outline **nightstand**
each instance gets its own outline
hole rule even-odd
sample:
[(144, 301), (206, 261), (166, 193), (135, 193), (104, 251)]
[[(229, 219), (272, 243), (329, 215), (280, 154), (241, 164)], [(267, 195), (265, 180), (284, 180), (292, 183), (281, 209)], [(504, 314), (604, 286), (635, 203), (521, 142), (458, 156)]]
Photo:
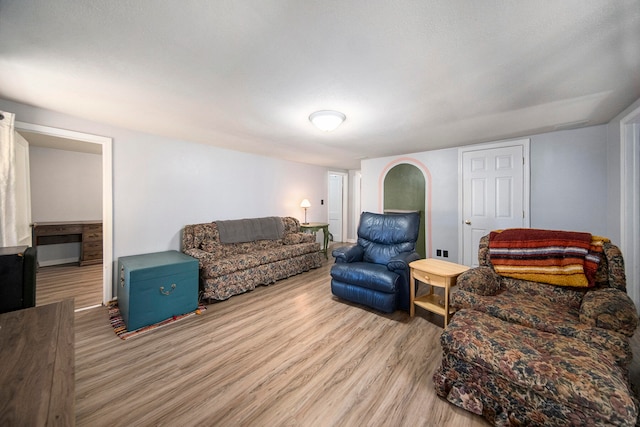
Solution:
[[(457, 277), (462, 273), (469, 269), (469, 267), (450, 262), (434, 259), (424, 259), (415, 261), (409, 264), (411, 273), (410, 280), (410, 316), (413, 317), (415, 313), (415, 305), (419, 306), (429, 311), (444, 316), (444, 326), (446, 327), (450, 317), (454, 312), (449, 306), (449, 293), (452, 286), (455, 286)], [(416, 280), (429, 285), (429, 292), (420, 296), (416, 296)], [(438, 288), (443, 290), (438, 293), (434, 291)]]

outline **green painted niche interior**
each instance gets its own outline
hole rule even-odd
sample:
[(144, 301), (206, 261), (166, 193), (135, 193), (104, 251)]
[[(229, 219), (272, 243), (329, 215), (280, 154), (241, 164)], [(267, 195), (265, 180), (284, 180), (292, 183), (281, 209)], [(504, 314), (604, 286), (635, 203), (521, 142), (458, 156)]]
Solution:
[(423, 173), (414, 165), (404, 163), (394, 166), (387, 174), (384, 181), (384, 193), (383, 208), (385, 212), (397, 210), (406, 211), (420, 211), (420, 225), (419, 234), (416, 246), (416, 250), (422, 258), (426, 258), (425, 243), (425, 213), (426, 209), (425, 200), (425, 179)]

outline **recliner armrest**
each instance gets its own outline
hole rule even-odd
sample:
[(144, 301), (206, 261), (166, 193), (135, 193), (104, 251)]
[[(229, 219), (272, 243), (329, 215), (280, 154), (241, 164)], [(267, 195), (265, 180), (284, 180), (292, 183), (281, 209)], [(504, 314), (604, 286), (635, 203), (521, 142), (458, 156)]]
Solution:
[(397, 255), (391, 258), (387, 264), (387, 268), (391, 271), (395, 272), (399, 270), (403, 270), (408, 271), (409, 267), (409, 263), (420, 259), (420, 256), (417, 252), (414, 251), (410, 252), (404, 252)]
[(332, 256), (335, 257), (335, 262), (340, 263), (340, 262), (345, 263), (355, 262), (359, 262), (363, 260), (364, 249), (360, 246), (356, 245), (354, 246), (346, 246), (337, 248), (332, 251)]
[(470, 292), (478, 295), (489, 296), (495, 295), (501, 290), (501, 278), (491, 267), (485, 266), (481, 266), (479, 267), (471, 268), (458, 276), (456, 283), (459, 290)]
[(607, 329), (618, 332), (630, 337), (633, 336), (639, 321), (635, 305), (629, 296), (624, 292), (618, 289), (610, 288), (606, 289), (600, 289), (588, 292), (584, 295), (580, 309), (580, 320), (592, 326)]

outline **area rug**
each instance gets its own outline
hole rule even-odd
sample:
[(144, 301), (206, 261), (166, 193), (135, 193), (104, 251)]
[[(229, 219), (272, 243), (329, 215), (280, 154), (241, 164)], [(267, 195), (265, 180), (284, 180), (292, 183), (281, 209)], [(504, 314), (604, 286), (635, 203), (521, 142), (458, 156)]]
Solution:
[(160, 322), (147, 326), (132, 331), (128, 331), (118, 308), (117, 301), (113, 301), (108, 304), (110, 323), (113, 328), (116, 335), (123, 340), (144, 334), (189, 317), (202, 314), (207, 308), (203, 305), (199, 305), (197, 309), (191, 312), (169, 318)]

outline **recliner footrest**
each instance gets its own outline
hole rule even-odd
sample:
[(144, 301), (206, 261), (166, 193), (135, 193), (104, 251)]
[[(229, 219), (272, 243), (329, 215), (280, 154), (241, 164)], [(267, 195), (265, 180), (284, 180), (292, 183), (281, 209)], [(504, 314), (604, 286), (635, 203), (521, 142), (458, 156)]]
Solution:
[(360, 262), (354, 262), (352, 263), (337, 263), (332, 266), (331, 272), (331, 276), (336, 280), (380, 292), (391, 293), (396, 293), (399, 275), (391, 271), (384, 265)]
[(334, 295), (344, 300), (364, 305), (386, 313), (390, 313), (395, 311), (397, 302), (395, 293), (390, 293), (380, 292), (332, 279), (331, 284), (331, 290)]
[(434, 375), (437, 393), (456, 405), (489, 418), (532, 423), (538, 425), (634, 425), (638, 414), (638, 405), (624, 371), (610, 354), (578, 339), (549, 333), (507, 322), (478, 311), (464, 309), (457, 312), (440, 338), (444, 354), (442, 365)]

